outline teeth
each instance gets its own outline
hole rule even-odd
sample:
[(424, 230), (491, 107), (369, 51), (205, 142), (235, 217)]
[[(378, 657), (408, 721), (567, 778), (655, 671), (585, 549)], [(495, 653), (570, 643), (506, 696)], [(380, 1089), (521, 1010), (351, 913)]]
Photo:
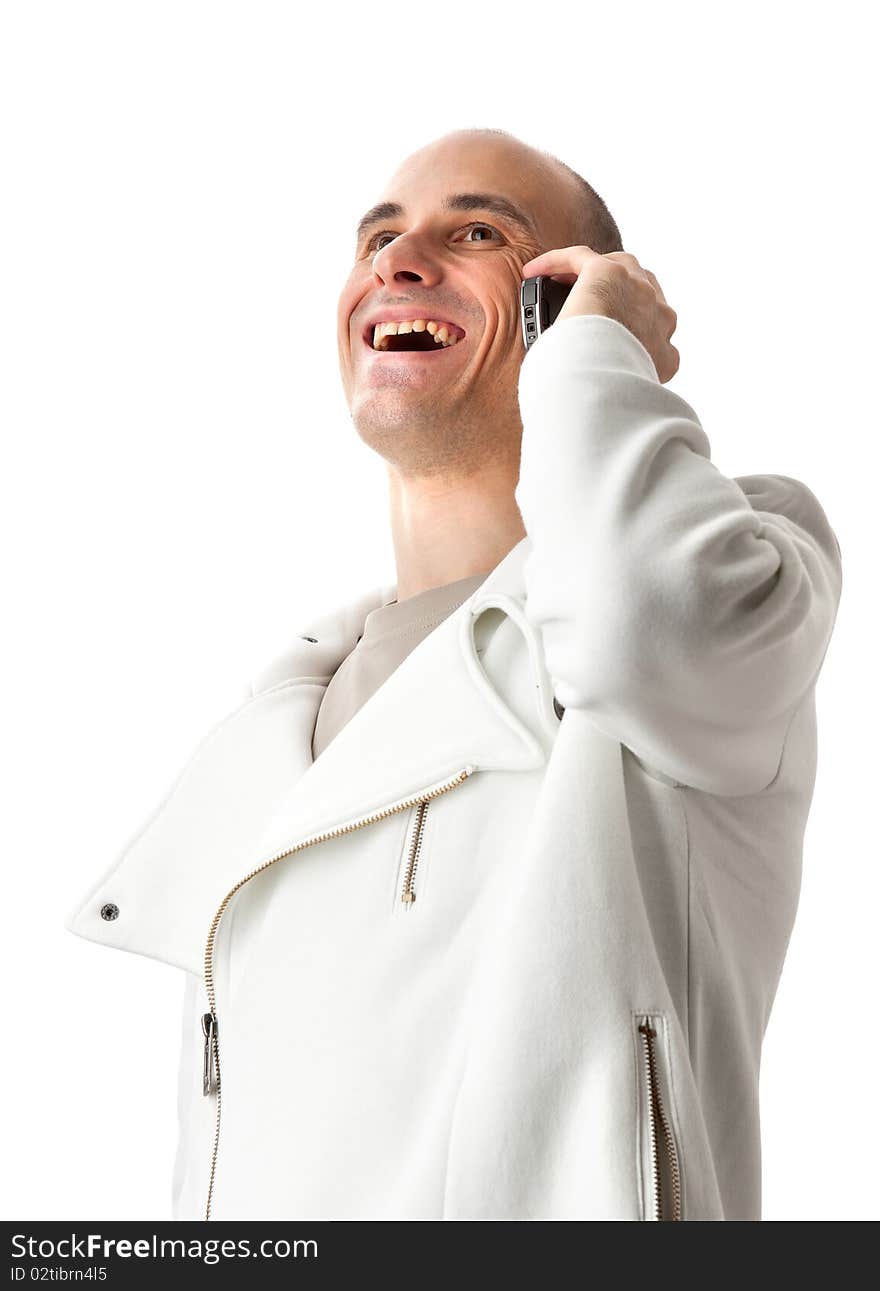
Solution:
[(374, 326), (373, 337), (373, 348), (386, 351), (388, 347), (386, 338), (391, 335), (426, 331), (434, 336), (435, 343), (445, 348), (455, 344), (459, 338), (457, 332), (450, 332), (448, 327), (433, 320), (415, 319), (408, 320), (381, 322)]

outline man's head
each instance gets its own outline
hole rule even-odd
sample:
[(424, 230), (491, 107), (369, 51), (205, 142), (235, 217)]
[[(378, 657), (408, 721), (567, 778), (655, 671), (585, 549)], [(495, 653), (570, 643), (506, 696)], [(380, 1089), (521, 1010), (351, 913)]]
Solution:
[[(404, 478), (470, 476), (487, 463), (518, 463), (521, 432), (517, 398), (518, 371), (524, 354), (519, 317), (521, 266), (544, 250), (583, 243), (602, 253), (622, 249), (619, 231), (605, 204), (585, 180), (564, 163), (500, 130), (456, 130), (415, 152), (398, 167), (359, 232), (353, 267), (339, 299), (338, 332), (340, 371), (352, 418), (361, 438)], [(382, 339), (375, 324), (416, 320), (416, 330)], [(434, 324), (452, 324), (453, 344), (440, 344)]]

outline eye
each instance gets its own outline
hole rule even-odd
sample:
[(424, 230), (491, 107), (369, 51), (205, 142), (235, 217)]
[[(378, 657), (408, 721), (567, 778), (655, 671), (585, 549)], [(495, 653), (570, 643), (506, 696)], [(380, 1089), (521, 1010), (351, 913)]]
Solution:
[[(388, 231), (382, 231), (373, 235), (367, 245), (367, 252), (374, 255), (384, 246), (383, 239), (388, 238), (393, 239), (396, 235)], [(492, 226), (480, 223), (474, 223), (464, 227), (466, 233), (486, 232), (493, 235), (499, 241), (503, 240), (499, 232)], [(491, 241), (493, 238), (479, 237), (476, 241)]]
[[(484, 224), (473, 224), (467, 227), (467, 232), (487, 231), (490, 233), (495, 235), (500, 238), (500, 233), (491, 226)], [(479, 241), (489, 240), (490, 239), (480, 238)]]

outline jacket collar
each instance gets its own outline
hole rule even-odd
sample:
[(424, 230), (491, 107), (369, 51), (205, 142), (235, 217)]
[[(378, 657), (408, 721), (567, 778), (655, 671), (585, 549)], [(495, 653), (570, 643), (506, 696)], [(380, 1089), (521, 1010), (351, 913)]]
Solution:
[[(258, 676), (252, 699), (223, 722), (199, 748), (170, 795), (135, 840), (67, 919), (65, 927), (80, 936), (200, 972), (205, 940), (213, 913), (231, 887), (269, 856), (311, 836), (357, 820), (455, 775), (463, 769), (527, 771), (544, 763), (559, 723), (537, 633), (526, 617), (523, 567), (531, 547), (526, 535), (468, 598), (416, 647), (313, 761), (310, 750), (316, 717), (329, 680), (356, 643), (368, 612), (396, 597), (396, 584), (377, 587), (303, 626), (288, 650)], [(480, 617), (493, 608), (504, 616), (484, 657), (493, 661), (488, 670), (483, 661)], [(532, 695), (531, 721), (521, 720), (507, 698)], [(109, 920), (100, 913), (109, 903), (119, 907), (119, 916)]]
[[(476, 770), (529, 770), (541, 764), (559, 723), (553, 709), (552, 683), (547, 675), (537, 634), (524, 615), (523, 565), (530, 540), (524, 537), (489, 574), (472, 595), (423, 640), (337, 734), (290, 789), (263, 840), (269, 850), (293, 837), (309, 835), (366, 815), (378, 807), (447, 778), (469, 764)], [(304, 632), (286, 658), (257, 680), (258, 688), (277, 681), (279, 676), (319, 675), (322, 683), (306, 720), (309, 742), (328, 681), (356, 643), (366, 617), (362, 601), (354, 611), (337, 612)], [(501, 678), (488, 676), (481, 660), (478, 623), (490, 608), (502, 611), (521, 635), (520, 649), (534, 697), (534, 720), (525, 726), (499, 689)], [(396, 584), (372, 592), (366, 613), (396, 597)]]

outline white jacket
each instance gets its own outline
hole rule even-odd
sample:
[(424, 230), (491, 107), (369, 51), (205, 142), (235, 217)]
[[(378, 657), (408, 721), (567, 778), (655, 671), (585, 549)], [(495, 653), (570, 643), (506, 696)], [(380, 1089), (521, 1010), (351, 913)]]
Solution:
[(395, 597), (396, 585), (381, 586), (308, 625), (254, 684), (251, 697), (209, 734), (142, 833), (75, 908), (65, 926), (82, 937), (179, 966), (185, 983), (173, 1213), (178, 1219), (411, 1218), (753, 1219), (760, 1217), (759, 1069), (761, 1046), (798, 902), (803, 839), (816, 771), (815, 685), (834, 625), (841, 588), (840, 546), (817, 499), (805, 485), (782, 475), (722, 476), (693, 409), (659, 380), (647, 350), (619, 323), (597, 315), (561, 319), (524, 357), (520, 380), (524, 448), (517, 498), (528, 532), (463, 604), (423, 641), (312, 763), (309, 743), (326, 683), (357, 641), (367, 612)]

